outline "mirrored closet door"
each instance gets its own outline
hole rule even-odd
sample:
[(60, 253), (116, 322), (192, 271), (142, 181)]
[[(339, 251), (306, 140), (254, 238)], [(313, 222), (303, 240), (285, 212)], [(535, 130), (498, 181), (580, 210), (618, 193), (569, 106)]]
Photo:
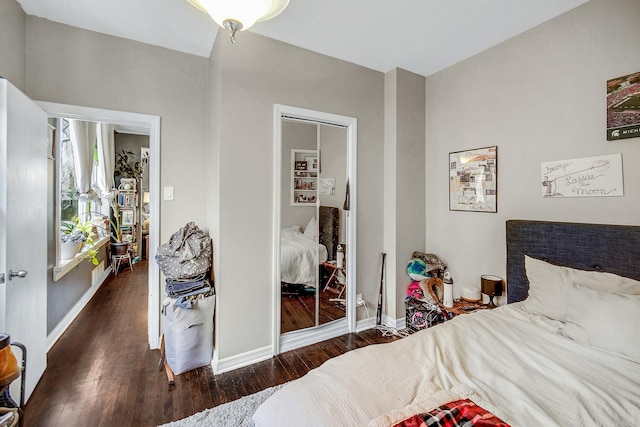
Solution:
[(347, 303), (347, 262), (346, 258), (347, 226), (347, 215), (344, 206), (346, 197), (348, 136), (346, 127), (329, 125), (311, 121), (283, 118), (281, 124), (281, 184), (280, 217), (280, 333), (284, 334), (320, 326), (346, 317)]

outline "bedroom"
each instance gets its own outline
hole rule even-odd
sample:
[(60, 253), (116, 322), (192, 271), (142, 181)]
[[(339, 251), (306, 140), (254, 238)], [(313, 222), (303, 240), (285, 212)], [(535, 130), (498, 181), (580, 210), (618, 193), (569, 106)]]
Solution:
[[(30, 15), (2, 26), (4, 32), (14, 27), (19, 50), (2, 47), (0, 72), (35, 99), (162, 115), (162, 183), (176, 188), (176, 202), (162, 202), (161, 241), (190, 219), (205, 225), (217, 236), (219, 282), (232, 284), (221, 289), (217, 328), (218, 360), (232, 362), (240, 356), (266, 357), (273, 337), (269, 322), (260, 325), (235, 310), (240, 300), (258, 318), (271, 319), (271, 305), (262, 303), (271, 296), (270, 262), (263, 254), (271, 254), (270, 209), (258, 218), (253, 214), (272, 204), (269, 180), (271, 148), (272, 103), (279, 102), (359, 117), (360, 183), (359, 204), (363, 213), (359, 243), (359, 284), (367, 301), (376, 301), (379, 255), (383, 248), (390, 255), (388, 270), (398, 274), (388, 275), (385, 313), (392, 324), (403, 319), (404, 264), (412, 250), (421, 246), (447, 259), (457, 284), (476, 283), (480, 273), (505, 274), (503, 221), (512, 217), (604, 223), (638, 224), (636, 211), (640, 205), (639, 171), (631, 166), (640, 160), (640, 150), (635, 140), (608, 143), (604, 137), (604, 97), (606, 80), (640, 69), (637, 56), (624, 53), (636, 51), (639, 43), (637, 1), (610, 2), (595, 0), (459, 64), (423, 79), (402, 70), (392, 70), (387, 75), (305, 51), (251, 33), (242, 39), (248, 55), (235, 55), (231, 46), (217, 42), (210, 59), (187, 55), (57, 24)], [(544, 200), (539, 192), (539, 166), (542, 161), (621, 152), (624, 158), (625, 197), (558, 200)], [(492, 145), (499, 146), (500, 181), (498, 214), (477, 214), (448, 211), (446, 158), (450, 151)], [(398, 147), (396, 164), (385, 164), (389, 159), (386, 139), (384, 90), (395, 81), (413, 95), (412, 85), (427, 87), (421, 100), (426, 112), (426, 126), (416, 126), (417, 140), (426, 141), (426, 166), (424, 142), (412, 147)], [(247, 81), (256, 80), (252, 74), (234, 75), (236, 69), (259, 70), (266, 60), (281, 63), (279, 74), (259, 77), (252, 99), (252, 126), (247, 126), (241, 114), (247, 101), (209, 108), (207, 96), (221, 92), (223, 98), (233, 98)], [(238, 277), (244, 256), (256, 260), (255, 270), (268, 272), (258, 280), (248, 281)], [(410, 186), (411, 177), (400, 175), (410, 160), (423, 164), (413, 171), (421, 180)], [(252, 175), (242, 182), (237, 179), (237, 171), (247, 163)], [(211, 139), (207, 136), (207, 123), (225, 122)], [(74, 54), (63, 57), (50, 54), (63, 45)], [(220, 144), (238, 129), (243, 130), (232, 143)], [(513, 106), (514, 93), (528, 102)], [(212, 69), (222, 82), (207, 75)], [(192, 154), (210, 152), (209, 158)], [(148, 81), (161, 68), (162, 75)], [(239, 340), (237, 330), (247, 331)], [(79, 62), (73, 56), (92, 60)], [(89, 52), (94, 48), (105, 56)], [(110, 64), (124, 64), (127, 70)], [(303, 87), (306, 96), (297, 95)]]

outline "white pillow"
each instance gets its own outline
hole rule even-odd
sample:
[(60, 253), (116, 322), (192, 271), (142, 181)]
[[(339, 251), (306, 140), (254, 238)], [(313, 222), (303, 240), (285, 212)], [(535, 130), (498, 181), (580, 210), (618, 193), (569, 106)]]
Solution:
[(304, 234), (307, 238), (314, 240), (316, 240), (318, 235), (318, 228), (317, 221), (315, 217), (312, 217), (307, 225), (305, 229)]
[(581, 270), (554, 265), (525, 255), (525, 264), (526, 274), (529, 281), (529, 297), (523, 302), (523, 306), (529, 313), (538, 314), (562, 322), (566, 322), (567, 310), (567, 293), (570, 286), (575, 282), (591, 289), (603, 290), (620, 294), (640, 295), (640, 282), (611, 273)]
[(639, 281), (609, 273), (604, 272), (579, 270), (565, 267), (562, 267), (566, 274), (567, 283), (570, 285), (574, 283), (578, 283), (583, 286), (592, 289), (607, 291), (619, 294), (640, 295), (640, 283)]
[(285, 227), (281, 229), (281, 236), (285, 237), (285, 238), (289, 237), (294, 236), (301, 233), (301, 230), (299, 225), (290, 225), (292, 226)]
[(568, 289), (567, 295), (570, 302), (567, 308), (567, 322), (563, 333), (569, 338), (640, 361), (640, 302), (640, 295), (628, 295), (592, 289), (573, 282)]
[(529, 283), (529, 288), (528, 297), (522, 302), (522, 306), (530, 313), (544, 316), (548, 318), (564, 322), (566, 318), (565, 295), (565, 285), (561, 267), (553, 265), (548, 263), (525, 255), (525, 267), (526, 273)]

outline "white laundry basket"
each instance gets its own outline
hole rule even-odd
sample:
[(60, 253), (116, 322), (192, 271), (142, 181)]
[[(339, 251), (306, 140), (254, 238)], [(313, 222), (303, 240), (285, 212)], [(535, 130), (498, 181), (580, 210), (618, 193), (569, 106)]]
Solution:
[(199, 298), (192, 310), (174, 306), (175, 299), (167, 298), (163, 312), (163, 325), (166, 360), (172, 370), (176, 375), (210, 364), (212, 359), (213, 345), (213, 321), (215, 305), (215, 295), (204, 298)]

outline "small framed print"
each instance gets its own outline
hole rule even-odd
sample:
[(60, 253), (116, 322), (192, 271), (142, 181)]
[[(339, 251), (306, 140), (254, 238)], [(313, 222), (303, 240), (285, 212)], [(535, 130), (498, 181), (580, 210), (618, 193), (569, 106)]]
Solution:
[(305, 161), (295, 161), (295, 170), (304, 171), (308, 170), (307, 169), (307, 162)]

